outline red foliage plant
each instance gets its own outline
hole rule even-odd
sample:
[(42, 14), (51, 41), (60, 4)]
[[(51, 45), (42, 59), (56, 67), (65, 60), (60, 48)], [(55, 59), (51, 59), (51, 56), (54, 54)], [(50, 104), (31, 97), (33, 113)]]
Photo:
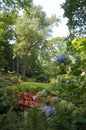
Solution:
[(42, 101), (39, 97), (38, 99), (36, 95), (37, 95), (37, 92), (22, 92), (18, 101), (17, 101), (19, 105), (19, 109), (22, 110), (28, 110), (26, 109), (37, 107), (41, 107), (42, 105)]
[(51, 99), (52, 97), (50, 94), (48, 97), (47, 95), (47, 99)]

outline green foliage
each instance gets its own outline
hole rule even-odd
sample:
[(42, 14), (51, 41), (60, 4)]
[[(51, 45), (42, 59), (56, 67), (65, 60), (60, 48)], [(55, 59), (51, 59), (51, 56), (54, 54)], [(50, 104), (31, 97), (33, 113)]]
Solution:
[[(51, 92), (51, 90), (55, 91), (53, 87), (52, 90), (49, 84), (34, 83), (28, 82), (30, 83), (22, 83), (19, 89), (19, 85), (14, 87), (17, 87), (15, 88), (11, 87), (11, 86), (7, 88), (5, 92), (8, 92), (3, 94), (3, 91), (0, 91), (1, 99), (0, 97), (1, 107), (3, 109), (0, 109), (1, 110), (5, 113), (3, 115), (1, 112), (0, 117), (0, 124), (0, 128), (2, 128), (6, 130), (9, 129), (17, 130), (22, 129), (29, 130), (27, 129), (34, 130), (40, 128), (40, 130), (45, 130), (43, 129), (50, 130), (58, 130), (56, 129), (63, 130), (77, 130), (78, 128), (81, 130), (86, 129), (86, 124), (85, 126), (86, 120), (86, 116), (85, 102), (83, 103), (81, 101), (76, 103), (75, 100), (76, 99), (78, 100), (76, 101), (83, 100), (79, 98), (83, 94), (83, 97), (85, 93), (85, 92), (83, 93), (82, 90), (84, 91), (86, 91), (86, 90), (81, 89), (80, 90), (79, 96), (78, 98), (77, 92), (78, 94), (78, 87), (76, 87), (77, 85), (77, 81), (72, 75), (70, 78), (68, 77), (73, 83), (72, 82), (70, 89), (68, 89), (65, 85), (67, 79), (66, 79), (59, 85), (63, 85), (63, 90), (62, 90), (62, 86), (60, 86), (61, 88), (59, 89), (55, 89), (59, 91), (58, 95), (57, 93), (59, 99), (58, 102), (59, 103), (52, 104), (56, 111), (56, 115), (54, 115), (50, 117), (46, 117), (45, 113), (42, 112), (42, 108), (32, 108), (22, 112), (20, 111), (14, 111), (15, 102), (12, 102), (12, 98), (10, 98), (10, 95), (14, 92), (20, 93), (22, 90), (22, 92), (27, 91), (39, 91), (45, 88), (49, 91)], [(75, 85), (74, 88), (71, 89), (72, 85)], [(44, 99), (45, 100), (44, 103), (45, 103), (47, 101), (45, 97)], [(73, 89), (76, 90), (74, 92), (74, 96), (73, 93)], [(39, 89), (37, 88), (41, 86), (41, 88)], [(52, 96), (52, 92), (47, 94), (51, 94)], [(60, 76), (59, 78), (59, 83), (60, 81)], [(3, 121), (4, 119), (4, 123), (1, 123)], [(76, 93), (76, 97), (74, 97), (75, 95)], [(65, 78), (65, 77), (66, 76), (62, 77)], [(2, 110), (6, 109), (5, 110), (5, 111)], [(68, 85), (70, 86), (70, 84)], [(28, 88), (27, 86), (28, 84)], [(42, 96), (41, 98), (43, 98)], [(85, 97), (84, 100), (85, 101)], [(46, 104), (42, 104), (44, 105)], [(1, 100), (2, 99), (4, 100)]]
[(14, 84), (19, 83), (19, 76), (11, 76), (9, 79), (13, 85)]
[[(0, 66), (4, 66), (5, 71), (7, 72), (6, 65), (11, 69), (13, 69), (13, 46), (14, 48), (14, 52), (16, 56), (17, 70), (20, 69), (18, 72), (22, 72), (23, 74), (21, 78), (23, 81), (20, 80), (19, 76), (15, 75), (9, 77), (8, 80), (10, 80), (13, 85), (8, 87), (8, 82), (4, 78), (0, 78), (0, 129), (3, 130), (39, 130), (37, 129), (44, 130), (85, 130), (86, 128), (86, 68), (86, 38), (79, 38), (72, 41), (68, 41), (67, 46), (64, 38), (54, 38), (50, 40), (45, 40), (50, 36), (52, 27), (56, 24), (58, 20), (55, 15), (50, 18), (46, 17), (45, 11), (44, 13), (41, 7), (32, 5), (31, 7), (29, 6), (31, 1), (16, 1), (10, 0), (12, 1), (4, 1), (3, 5), (1, 0), (0, 8), (3, 12), (0, 12), (0, 20), (1, 18), (0, 27), (0, 62), (1, 60)], [(67, 0), (63, 6), (65, 10), (65, 15), (69, 18), (68, 22), (70, 33), (74, 33), (80, 30), (79, 34), (85, 32), (84, 28), (85, 24), (85, 1), (73, 0)], [(38, 108), (38, 107), (31, 108), (27, 110), (21, 111), (18, 109), (16, 109), (21, 92), (39, 92), (39, 95), (43, 102), (42, 106)], [(42, 107), (49, 101), (51, 106), (55, 108), (56, 114), (49, 117), (42, 111)], [(68, 60), (64, 63), (56, 63), (56, 57), (62, 54), (68, 55)], [(15, 12), (22, 9), (24, 10), (22, 17), (18, 16), (16, 22), (16, 31), (14, 28), (15, 20), (17, 15)], [(30, 82), (29, 79), (26, 83), (25, 73), (29, 76), (36, 76), (36, 82)], [(9, 40), (15, 39), (15, 36), (14, 32), (16, 32), (16, 38), (16, 42), (14, 46), (9, 44)], [(47, 91), (45, 96), (43, 98), (43, 89)], [(54, 97), (59, 101), (56, 102), (52, 102)], [(51, 79), (51, 83), (49, 83), (50, 79), (49, 73), (53, 79)], [(51, 99), (46, 98), (51, 96)], [(19, 84), (19, 80), (22, 82)], [(41, 81), (43, 83), (37, 83)], [(19, 97), (14, 97), (18, 95)]]
[[(30, 0), (19, 1), (11, 0), (12, 1), (7, 0), (5, 1), (0, 1), (0, 62), (1, 60), (0, 66), (2, 67), (6, 64), (7, 64), (10, 71), (12, 71), (14, 67), (13, 58), (13, 50), (12, 45), (9, 44), (10, 40), (14, 40), (16, 39), (15, 32), (15, 21), (17, 17), (18, 14), (19, 16), (19, 10), (27, 10), (27, 7), (30, 7), (30, 5), (32, 1)], [(4, 71), (6, 72), (9, 70), (5, 71), (7, 70)]]
[(79, 129), (82, 130), (86, 128), (85, 126), (86, 118), (84, 114), (85, 114), (85, 109), (78, 108), (77, 106), (70, 102), (68, 102), (65, 100), (61, 100), (58, 105), (57, 108), (58, 114), (57, 118), (58, 116), (57, 120), (60, 125), (61, 126), (62, 126), (64, 130), (75, 130)]
[(4, 114), (5, 113), (10, 109), (11, 103), (12, 102), (11, 99), (12, 101), (11, 97), (9, 97), (6, 91), (0, 91), (0, 114)]
[(57, 18), (55, 17), (57, 16), (53, 16), (50, 18), (46, 17), (46, 13), (44, 12), (40, 6), (36, 6), (32, 5), (31, 8), (28, 9), (28, 12), (24, 11), (23, 15), (22, 17), (18, 17), (16, 23), (16, 28), (17, 42), (15, 44), (14, 49), (14, 53), (18, 56), (19, 56), (22, 62), (22, 68), (21, 66), (22, 73), (25, 77), (26, 71), (30, 70), (27, 68), (33, 68), (33, 66), (40, 66), (42, 61), (41, 58), (42, 56), (45, 57), (44, 54), (45, 56), (45, 51), (47, 47), (46, 44), (46, 38), (48, 38), (48, 37), (51, 32), (51, 28), (54, 24), (58, 22)]
[(86, 80), (85, 82), (86, 78), (83, 76), (79, 76), (77, 77), (73, 75), (69, 75), (65, 74), (66, 75), (62, 75), (58, 76), (56, 80), (52, 82), (54, 83), (53, 84), (55, 87), (59, 92), (59, 97), (66, 100), (71, 102), (76, 105), (79, 106), (82, 104), (84, 105), (85, 103), (85, 99), (86, 95), (85, 90), (86, 92), (86, 86), (85, 88), (86, 84)]
[(14, 111), (10, 112), (6, 113), (8, 114), (0, 115), (0, 126), (1, 130), (20, 130), (18, 129), (24, 130), (22, 129), (23, 127), (23, 123), (22, 125), (24, 118), (23, 117), (23, 113), (21, 112), (12, 112)]
[(14, 35), (14, 32), (12, 27), (11, 27), (14, 23), (16, 16), (17, 15), (13, 12), (8, 12), (8, 14), (2, 13), (0, 13), (0, 22), (1, 20), (0, 25), (0, 58), (1, 64), (0, 62), (1, 66), (2, 67), (7, 64), (10, 71), (11, 70), (13, 69), (13, 50), (12, 45), (9, 44), (9, 41), (13, 39)]
[(22, 9), (26, 9), (27, 11), (27, 7), (29, 7), (32, 1), (33, 0), (18, 0), (20, 1), (14, 0), (9, 0), (11, 1), (5, 0), (7, 1), (0, 1), (0, 11), (5, 11), (6, 12), (10, 10), (16, 11), (15, 10), (17, 11)]
[(68, 18), (68, 24), (69, 30), (71, 35), (75, 36), (79, 37), (77, 36), (81, 36), (85, 35), (86, 31), (85, 29), (86, 23), (85, 15), (86, 17), (85, 8), (86, 10), (85, 4), (86, 0), (66, 0), (62, 7), (63, 7), (63, 8), (65, 12), (64, 11), (64, 16)]
[(57, 130), (57, 128), (59, 128), (57, 123), (56, 118), (55, 116), (47, 117), (45, 115), (42, 111), (42, 109), (36, 108), (28, 110), (25, 114), (25, 116), (27, 120), (26, 119), (27, 129), (26, 130), (28, 129), (33, 130), (38, 130), (40, 127), (40, 130), (46, 130), (44, 129), (49, 130)]
[(10, 86), (9, 85), (6, 89), (7, 93), (9, 93), (9, 91), (13, 91), (15, 94), (16, 92), (19, 93), (25, 91), (26, 92), (30, 91), (34, 91), (37, 92), (43, 90), (41, 89), (45, 89), (49, 92), (47, 93), (54, 93), (53, 88), (53, 86), (48, 83), (41, 83), (35, 82), (31, 82), (27, 81), (29, 82), (22, 82), (22, 83)]
[(25, 76), (21, 76), (20, 79), (25, 82), (26, 80), (27, 82), (27, 77)]
[(36, 77), (36, 82), (40, 82), (49, 83), (50, 82), (50, 78), (49, 75), (45, 74), (41, 74), (37, 76)]
[(72, 69), (71, 73), (77, 76), (81, 74), (80, 73), (84, 71), (85, 69), (86, 60), (85, 56), (86, 52), (86, 44), (85, 46), (86, 42), (86, 39), (84, 38), (78, 38), (76, 39), (75, 39), (67, 43), (68, 49), (69, 52), (72, 58), (71, 57), (72, 61), (72, 64), (70, 65), (71, 67), (71, 71)]
[(86, 52), (86, 38), (78, 38), (71, 41), (72, 46), (71, 44), (72, 47), (73, 45), (73, 49), (76, 50), (76, 53)]
[(8, 86), (8, 82), (3, 78), (0, 78), (0, 88)]
[[(86, 118), (82, 113), (81, 111), (84, 111), (85, 113), (86, 101), (85, 102), (86, 94), (86, 71), (85, 73), (86, 68), (86, 64), (85, 55), (86, 51), (85, 46), (85, 38), (79, 38), (77, 39), (72, 41), (70, 45), (69, 43), (70, 48), (69, 55), (70, 59), (71, 57), (71, 62), (70, 62), (66, 64), (58, 65), (61, 66), (57, 68), (59, 68), (59, 74), (56, 79), (55, 78), (52, 82), (52, 84), (55, 85), (56, 90), (57, 88), (59, 98), (61, 99), (65, 99), (66, 102), (69, 102), (78, 107), (78, 110), (74, 110), (74, 112), (72, 114), (75, 112), (80, 114), (77, 114), (77, 117), (71, 115), (69, 116), (71, 120), (70, 122), (72, 123), (72, 128), (71, 128), (70, 123), (66, 125), (68, 126), (65, 127), (69, 127), (70, 125), (70, 128), (66, 128), (66, 129), (76, 129), (80, 128), (80, 130), (86, 129), (84, 123), (85, 125)], [(63, 112), (63, 116), (65, 115), (66, 119), (67, 118), (67, 114), (66, 116)], [(65, 74), (64, 72), (63, 70), (65, 70)], [(60, 114), (62, 113), (60, 112), (59, 112)], [(69, 114), (71, 114), (70, 111)], [(63, 119), (64, 117), (62, 117), (62, 118)]]

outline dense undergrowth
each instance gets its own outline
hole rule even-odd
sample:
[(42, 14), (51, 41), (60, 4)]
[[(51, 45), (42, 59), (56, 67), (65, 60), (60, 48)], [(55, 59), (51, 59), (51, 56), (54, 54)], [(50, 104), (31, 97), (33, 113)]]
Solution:
[[(7, 86), (0, 88), (0, 129), (3, 130), (39, 130), (37, 129), (44, 130), (85, 130), (86, 128), (86, 124), (85, 126), (86, 120), (86, 106), (85, 101), (86, 97), (85, 90), (86, 92), (86, 88), (85, 86), (83, 91), (82, 87), (84, 86), (78, 87), (79, 84), (75, 78), (76, 77), (71, 78), (72, 82), (69, 83), (65, 81), (69, 80), (65, 78), (57, 81), (58, 84), (53, 84), (53, 82), (49, 83), (45, 83), (29, 82), (24, 82), (8, 86), (9, 87), (5, 87)], [(26, 110), (20, 110), (19, 107), (18, 99), (22, 93), (22, 92), (26, 92), (24, 93), (31, 92), (35, 92), (39, 93), (38, 99), (39, 98), (43, 100), (41, 100), (42, 104), (41, 106), (36, 106), (29, 108)], [(43, 112), (42, 109), (45, 106), (50, 106), (54, 109), (56, 113), (49, 116), (45, 115), (47, 114)], [(47, 91), (42, 94), (39, 94), (44, 90), (46, 90)], [(16, 99), (15, 95), (13, 99), (13, 97), (16, 93), (18, 97)], [(49, 104), (46, 103), (48, 102)], [(58, 85), (59, 83), (59, 87)], [(17, 106), (17, 110), (16, 108)]]

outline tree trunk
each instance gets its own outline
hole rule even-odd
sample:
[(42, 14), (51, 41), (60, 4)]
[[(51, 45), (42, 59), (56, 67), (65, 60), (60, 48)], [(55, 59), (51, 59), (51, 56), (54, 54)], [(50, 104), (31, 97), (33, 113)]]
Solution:
[(16, 66), (16, 70), (19, 75), (20, 69), (20, 60), (18, 56), (17, 58), (17, 59), (16, 63), (17, 61)]
[(26, 72), (27, 62), (27, 58), (25, 57), (23, 57), (23, 61), (22, 68), (22, 77), (25, 78), (26, 74), (25, 76)]

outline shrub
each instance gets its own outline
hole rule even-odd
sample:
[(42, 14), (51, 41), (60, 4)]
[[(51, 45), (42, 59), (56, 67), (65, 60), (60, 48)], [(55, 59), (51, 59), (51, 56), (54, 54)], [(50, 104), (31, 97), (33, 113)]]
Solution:
[(57, 83), (57, 79), (53, 78), (50, 79), (50, 84), (52, 85), (56, 85)]
[(12, 76), (9, 78), (11, 82), (15, 84), (19, 82), (19, 77), (17, 76)]
[(22, 130), (23, 126), (24, 115), (23, 117), (24, 114), (21, 112), (10, 111), (10, 112), (5, 113), (7, 114), (1, 115), (0, 116), (0, 129), (3, 130), (20, 130), (21, 129)]
[(8, 83), (4, 78), (0, 78), (0, 88), (3, 87), (7, 86), (8, 84)]
[(42, 100), (39, 98), (37, 98), (37, 92), (22, 92), (24, 93), (19, 94), (21, 95), (15, 94), (14, 95), (13, 101), (14, 99), (17, 103), (17, 106), (15, 108), (19, 110), (27, 110), (31, 108), (38, 107), (42, 106)]
[(66, 55), (63, 54), (57, 57), (57, 61), (60, 63), (63, 63), (68, 59)]
[(12, 101), (11, 97), (7, 95), (6, 91), (0, 91), (0, 114), (4, 113), (8, 111), (11, 105)]
[(49, 83), (50, 82), (50, 78), (49, 75), (45, 74), (40, 74), (40, 75), (36, 77), (36, 82), (40, 82)]
[(27, 81), (27, 77), (26, 76), (22, 76), (19, 78), (23, 81)]

